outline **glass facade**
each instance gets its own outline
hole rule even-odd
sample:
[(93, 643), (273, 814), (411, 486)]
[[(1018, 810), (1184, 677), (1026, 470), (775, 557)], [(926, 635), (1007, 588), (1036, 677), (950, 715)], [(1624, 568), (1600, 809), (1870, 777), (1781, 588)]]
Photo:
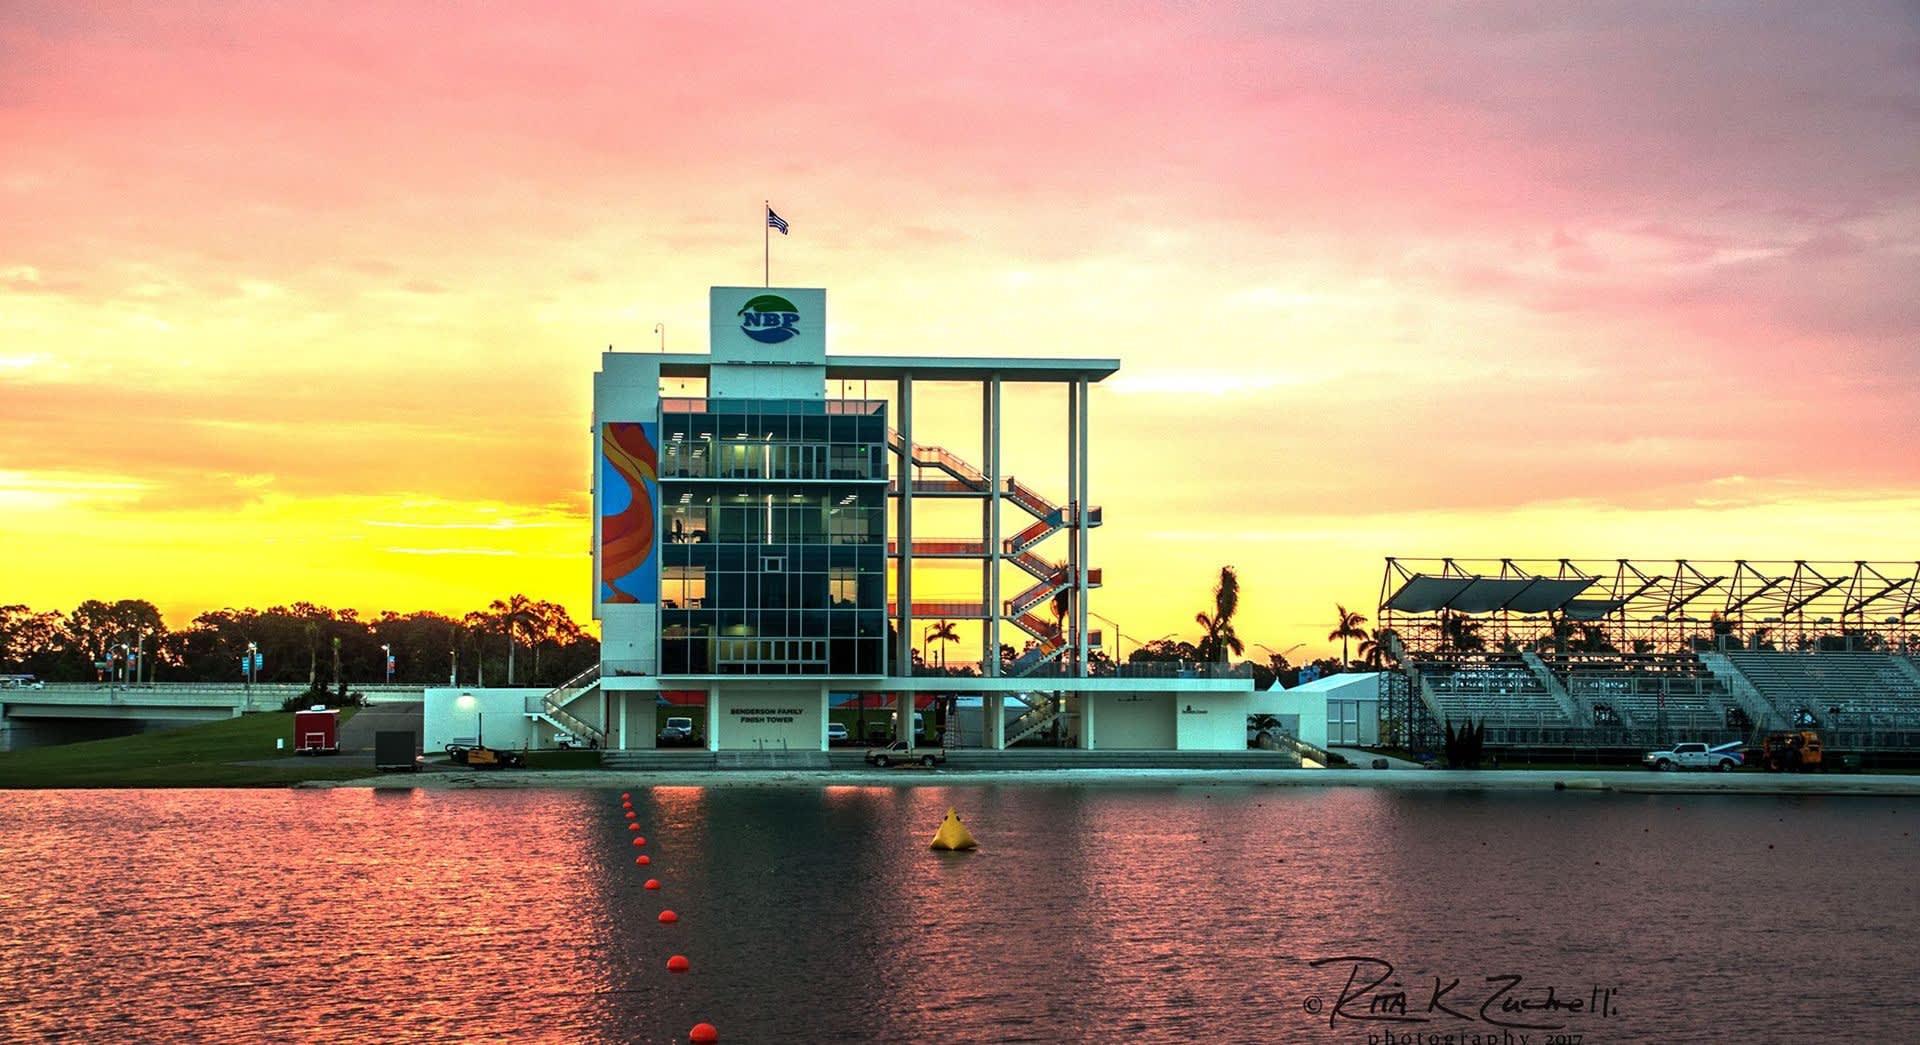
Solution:
[(887, 477), (885, 404), (867, 401), (663, 399), (660, 435), (661, 675), (834, 675), (883, 674), (887, 628)]

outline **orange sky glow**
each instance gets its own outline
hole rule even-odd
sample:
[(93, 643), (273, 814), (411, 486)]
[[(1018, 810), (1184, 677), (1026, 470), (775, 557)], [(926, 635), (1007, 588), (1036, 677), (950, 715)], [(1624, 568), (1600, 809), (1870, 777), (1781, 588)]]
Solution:
[[(1337, 600), (1372, 615), (1384, 556), (1915, 560), (1920, 541), (1920, 22), (1910, 4), (1202, 4), (766, 5), (729, 3), (440, 5), (26, 2), (0, 9), (0, 602), (67, 610), (83, 599), (151, 598), (177, 627), (205, 608), (283, 603), (464, 612), (516, 591), (589, 615), (590, 377), (606, 347), (703, 351), (708, 285), (758, 283), (765, 197), (793, 226), (771, 244), (774, 284), (828, 287), (830, 353), (1116, 356), (1123, 370), (1092, 393), (1094, 498), (1106, 511), (1091, 547), (1107, 583), (1090, 604), (1135, 642), (1194, 629), (1221, 564), (1241, 572), (1241, 637), (1324, 654)], [(1048, 452), (1013, 449), (1015, 473), (1060, 497), (1065, 473)], [(1008, 414), (1044, 448), (1064, 418), (1064, 395)], [(955, 431), (921, 437), (965, 450), (972, 411), (955, 407)]]

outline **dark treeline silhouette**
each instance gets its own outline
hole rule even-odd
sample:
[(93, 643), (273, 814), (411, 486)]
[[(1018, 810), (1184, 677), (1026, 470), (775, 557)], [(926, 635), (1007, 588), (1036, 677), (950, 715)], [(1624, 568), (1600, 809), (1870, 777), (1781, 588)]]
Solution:
[(167, 628), (154, 604), (145, 600), (85, 601), (69, 612), (37, 611), (23, 605), (0, 606), (0, 673), (29, 673), (49, 682), (78, 682), (117, 678), (158, 682), (241, 682), (243, 657), (252, 643), (264, 660), (254, 680), (263, 683), (298, 683), (313, 688), (357, 687), (386, 681), (385, 646), (392, 651), (395, 683), (446, 685), (456, 670), (459, 685), (555, 685), (599, 661), (599, 642), (581, 630), (560, 605), (516, 595), (459, 618), (423, 611), (402, 614), (389, 611), (364, 619), (353, 609), (336, 610), (306, 602), (274, 607), (209, 610), (178, 631)]

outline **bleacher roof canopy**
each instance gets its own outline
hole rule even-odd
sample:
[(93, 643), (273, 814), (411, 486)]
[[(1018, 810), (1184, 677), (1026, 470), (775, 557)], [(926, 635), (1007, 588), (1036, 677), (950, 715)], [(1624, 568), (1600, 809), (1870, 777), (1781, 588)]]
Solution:
[(1387, 599), (1386, 606), (1398, 612), (1423, 613), (1446, 611), (1477, 615), (1501, 610), (1531, 614), (1558, 611), (1576, 619), (1598, 619), (1619, 606), (1616, 600), (1581, 600), (1576, 598), (1595, 583), (1595, 578), (1502, 577), (1413, 574)]

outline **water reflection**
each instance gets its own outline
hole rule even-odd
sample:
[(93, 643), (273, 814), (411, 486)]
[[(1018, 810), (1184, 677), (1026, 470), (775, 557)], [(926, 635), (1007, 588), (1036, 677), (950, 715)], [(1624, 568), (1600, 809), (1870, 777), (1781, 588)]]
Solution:
[[(517, 1041), (672, 1042), (706, 1019), (729, 1041), (1357, 1041), (1364, 1035), (1306, 1015), (1308, 998), (1336, 995), (1340, 984), (1306, 961), (1331, 954), (1378, 954), (1412, 982), (1516, 972), (1542, 983), (1615, 985), (1622, 1012), (1588, 1039), (1625, 1042), (1748, 1023), (1757, 1012), (1843, 1040), (1905, 1028), (1897, 1003), (1916, 915), (1911, 801), (1660, 797), (1587, 794), (1479, 795), (1253, 788), (675, 788), (633, 792), (647, 847), (634, 848), (616, 789), (596, 792), (0, 792), (0, 1038), (11, 1040), (421, 1041), (509, 1036)], [(983, 844), (971, 853), (933, 853), (926, 844), (951, 805)], [(676, 952), (693, 963), (685, 976), (664, 971)]]

